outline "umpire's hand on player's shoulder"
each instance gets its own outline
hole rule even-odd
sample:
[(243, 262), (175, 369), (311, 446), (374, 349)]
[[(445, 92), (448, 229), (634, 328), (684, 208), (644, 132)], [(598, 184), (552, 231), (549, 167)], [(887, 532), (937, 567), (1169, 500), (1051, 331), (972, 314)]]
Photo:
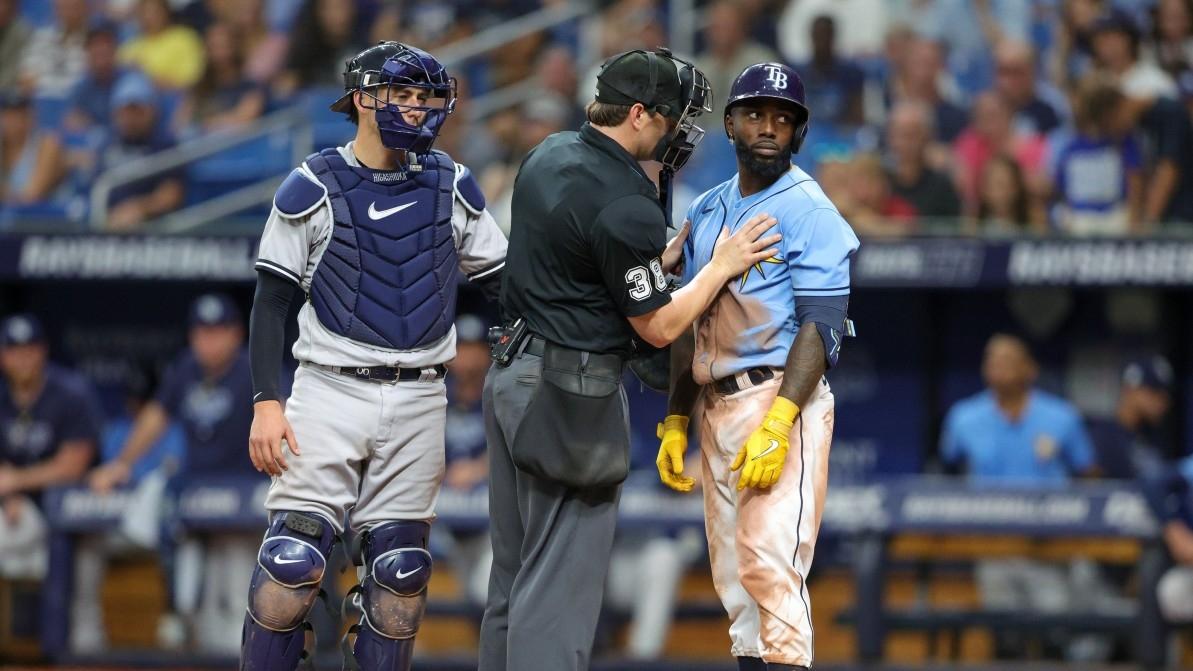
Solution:
[(713, 255), (709, 265), (718, 268), (728, 280), (739, 275), (752, 266), (778, 254), (778, 249), (770, 246), (781, 240), (782, 236), (778, 233), (763, 235), (778, 223), (777, 218), (765, 213), (760, 213), (747, 220), (737, 231), (730, 233), (728, 227), (724, 227), (715, 245)]
[(255, 468), (275, 477), (288, 469), (283, 449), (283, 440), (294, 457), (300, 456), (300, 450), (291, 426), (284, 414), (280, 402), (272, 400), (258, 402), (254, 404), (254, 416), (250, 430), (249, 445), (250, 457)]
[(662, 440), (656, 461), (661, 481), (671, 489), (681, 492), (691, 492), (695, 483), (694, 478), (683, 476), (683, 458), (687, 445), (687, 430), (689, 417), (681, 415), (669, 415), (657, 426), (657, 437)]
[(789, 436), (800, 408), (786, 397), (778, 396), (765, 416), (761, 426), (752, 433), (740, 450), (731, 466), (731, 470), (736, 471), (745, 467), (739, 477), (737, 487), (739, 491), (747, 487), (762, 489), (768, 488), (779, 480), (789, 447)]

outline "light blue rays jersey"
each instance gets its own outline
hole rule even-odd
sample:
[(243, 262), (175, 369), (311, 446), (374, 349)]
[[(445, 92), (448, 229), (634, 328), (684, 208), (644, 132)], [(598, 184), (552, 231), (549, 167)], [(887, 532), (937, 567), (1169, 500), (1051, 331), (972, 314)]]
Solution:
[(736, 176), (699, 196), (686, 214), (692, 228), (684, 246), (684, 282), (690, 281), (711, 259), (716, 241), (724, 227), (734, 233), (755, 214), (768, 213), (780, 222), (770, 232), (782, 233), (778, 255), (752, 267), (740, 277), (734, 279), (698, 321), (693, 369), (694, 380), (702, 385), (756, 367), (783, 367), (800, 325), (796, 315), (797, 302), (804, 297), (848, 296), (850, 285), (850, 259), (860, 245), (856, 235), (815, 181), (801, 169), (795, 166), (768, 188), (743, 199)]

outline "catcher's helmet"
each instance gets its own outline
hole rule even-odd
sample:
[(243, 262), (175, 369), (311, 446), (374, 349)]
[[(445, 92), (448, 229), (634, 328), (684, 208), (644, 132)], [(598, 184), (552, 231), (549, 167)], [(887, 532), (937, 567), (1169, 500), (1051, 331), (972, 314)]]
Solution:
[(810, 118), (810, 113), (806, 104), (804, 87), (801, 79), (794, 69), (782, 63), (768, 62), (750, 65), (735, 79), (726, 102), (725, 115), (729, 115), (734, 105), (746, 100), (761, 98), (768, 98), (783, 101), (792, 104), (801, 116), (792, 139), (792, 153), (798, 153), (806, 135)]
[[(364, 50), (345, 63), (344, 80), (345, 93), (329, 107), (334, 111), (350, 113), (353, 108), (352, 95), (359, 90), (372, 99), (382, 142), (387, 148), (406, 150), (420, 155), (429, 151), (447, 117), (454, 109), (456, 98), (456, 79), (449, 76), (443, 65), (429, 53), (420, 49), (392, 41), (386, 41)], [(376, 95), (375, 90), (380, 86), (424, 88), (428, 90), (431, 100), (438, 100), (440, 105), (422, 104), (400, 106)], [(408, 123), (401, 113), (412, 109), (425, 114), (419, 126)]]

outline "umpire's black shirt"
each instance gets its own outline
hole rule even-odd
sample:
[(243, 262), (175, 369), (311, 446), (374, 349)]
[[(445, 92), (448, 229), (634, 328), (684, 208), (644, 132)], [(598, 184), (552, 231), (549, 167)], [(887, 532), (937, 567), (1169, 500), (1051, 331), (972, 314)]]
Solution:
[(666, 224), (656, 189), (636, 160), (615, 141), (586, 123), (578, 132), (562, 132), (550, 136), (529, 153), (517, 174), (512, 199), (511, 228), (501, 303), (506, 320), (525, 317), (530, 331), (556, 344), (596, 353), (630, 353), (634, 331), (625, 317), (644, 315), (670, 302), (659, 258), (666, 242)]

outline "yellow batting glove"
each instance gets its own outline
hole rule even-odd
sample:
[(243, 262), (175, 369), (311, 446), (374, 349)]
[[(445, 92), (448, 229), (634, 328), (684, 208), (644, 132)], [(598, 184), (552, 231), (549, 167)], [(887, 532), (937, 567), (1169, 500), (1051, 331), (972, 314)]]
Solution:
[(748, 486), (763, 489), (769, 488), (779, 479), (789, 447), (789, 436), (800, 408), (787, 398), (781, 396), (776, 398), (771, 408), (766, 414), (761, 426), (752, 433), (740, 450), (731, 466), (731, 470), (736, 471), (746, 466), (739, 477), (737, 488), (739, 491)]
[(671, 489), (681, 492), (689, 492), (694, 488), (695, 478), (683, 476), (683, 458), (687, 445), (687, 430), (689, 417), (681, 415), (669, 415), (657, 427), (657, 437), (661, 439), (661, 443), (656, 461), (661, 481)]

